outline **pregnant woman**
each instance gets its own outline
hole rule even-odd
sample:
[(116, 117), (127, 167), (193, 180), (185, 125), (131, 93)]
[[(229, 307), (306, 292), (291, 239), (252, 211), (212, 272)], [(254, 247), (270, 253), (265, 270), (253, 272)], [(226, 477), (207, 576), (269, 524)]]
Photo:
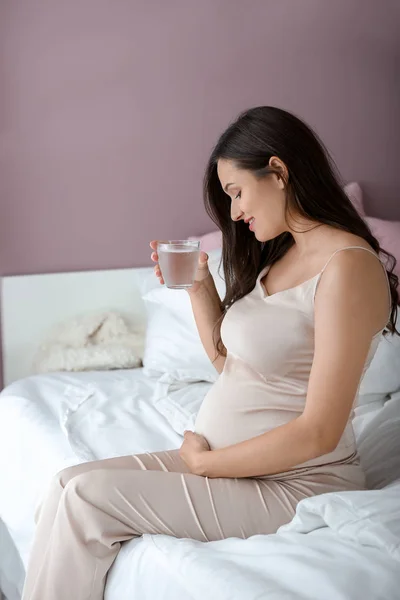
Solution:
[[(210, 158), (205, 175), (204, 192), (207, 211), (222, 232), (226, 295), (221, 303), (207, 265), (207, 255), (201, 252), (195, 284), (188, 290), (201, 341), (219, 376), (201, 406), (194, 432), (186, 432), (181, 449), (91, 462), (64, 469), (55, 478), (37, 516), (37, 529), (23, 595), (23, 600), (102, 600), (107, 574), (123, 542), (144, 533), (187, 537), (205, 541), (272, 533), (292, 519), (300, 499), (332, 491), (364, 489), (365, 483), (350, 422), (361, 378), (373, 357), (383, 331), (394, 334), (398, 299), (398, 279), (393, 273), (393, 257), (384, 251), (353, 207), (341, 187), (322, 144), (308, 126), (290, 113), (271, 107), (257, 107), (242, 114), (221, 136)], [(152, 241), (153, 260), (157, 263), (157, 243)], [(158, 263), (155, 272), (163, 283)]]

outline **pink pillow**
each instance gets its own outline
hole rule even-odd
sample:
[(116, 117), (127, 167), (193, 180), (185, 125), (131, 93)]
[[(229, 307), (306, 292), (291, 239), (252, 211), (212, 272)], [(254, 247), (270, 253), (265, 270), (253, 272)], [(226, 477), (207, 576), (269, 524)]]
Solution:
[(373, 234), (377, 239), (382, 248), (392, 254), (396, 258), (397, 262), (393, 272), (400, 278), (400, 221), (389, 221), (371, 217), (365, 217), (365, 220), (369, 226)]
[(212, 232), (199, 237), (197, 236), (192, 236), (187, 239), (192, 240), (200, 240), (200, 245), (201, 249), (205, 252), (209, 252), (222, 247), (222, 235), (221, 231), (217, 230), (217, 231)]
[(353, 182), (345, 186), (345, 190), (357, 211), (363, 218), (370, 228), (374, 236), (378, 241), (382, 248), (390, 253), (396, 258), (397, 262), (394, 272), (400, 279), (400, 221), (390, 221), (366, 216), (363, 204), (362, 191), (358, 183)]
[(351, 182), (344, 187), (344, 190), (347, 195), (360, 216), (364, 217), (366, 215), (363, 204), (362, 190), (359, 184), (355, 182)]

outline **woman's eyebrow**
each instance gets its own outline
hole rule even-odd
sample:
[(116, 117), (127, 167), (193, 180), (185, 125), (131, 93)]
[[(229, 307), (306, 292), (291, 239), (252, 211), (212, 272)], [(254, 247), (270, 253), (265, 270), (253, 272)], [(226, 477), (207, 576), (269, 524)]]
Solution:
[(227, 183), (224, 188), (224, 190), (226, 193), (229, 187), (230, 186), (235, 184), (233, 183)]

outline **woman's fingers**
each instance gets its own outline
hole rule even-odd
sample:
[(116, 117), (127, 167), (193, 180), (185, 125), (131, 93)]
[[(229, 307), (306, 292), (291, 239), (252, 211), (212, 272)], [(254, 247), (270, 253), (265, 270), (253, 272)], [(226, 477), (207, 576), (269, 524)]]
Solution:
[(161, 270), (158, 264), (154, 267), (155, 276), (156, 275), (159, 279), (161, 284), (165, 283), (164, 282), (161, 272)]
[(158, 262), (158, 258), (157, 247), (158, 243), (157, 240), (152, 240), (150, 243), (150, 247), (155, 251), (151, 253), (151, 258), (154, 262)]
[(160, 284), (164, 284), (164, 280), (162, 276), (160, 267), (158, 263), (158, 259), (159, 259), (157, 251), (156, 253), (158, 242), (157, 240), (152, 240), (149, 245), (155, 251), (151, 253), (151, 260), (156, 263), (157, 263), (154, 267), (154, 271), (160, 282)]
[(200, 251), (199, 258), (199, 265), (200, 267), (204, 267), (207, 264), (208, 260), (208, 254), (203, 251)]

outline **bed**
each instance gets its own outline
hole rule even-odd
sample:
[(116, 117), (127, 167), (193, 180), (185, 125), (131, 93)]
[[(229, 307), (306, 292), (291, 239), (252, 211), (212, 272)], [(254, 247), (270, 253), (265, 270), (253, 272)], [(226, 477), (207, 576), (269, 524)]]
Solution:
[[(185, 292), (157, 288), (149, 269), (6, 278), (3, 284), (3, 351), (6, 385), (0, 395), (0, 586), (8, 600), (20, 600), (24, 576), (34, 532), (34, 514), (52, 475), (65, 467), (89, 460), (180, 447), (183, 431), (192, 427), (201, 402), (216, 377), (199, 342)], [(384, 339), (363, 382), (353, 422), (362, 461), (370, 487), (369, 491), (327, 494), (300, 502), (295, 518), (274, 535), (206, 543), (149, 534), (124, 544), (109, 574), (105, 596), (106, 600), (202, 600), (206, 596), (220, 600), (302, 599), (369, 600), (398, 598), (400, 575), (400, 345)], [(54, 321), (88, 308), (92, 310), (114, 308), (147, 325), (144, 367), (133, 369), (33, 375), (30, 371), (35, 342)], [(209, 260), (221, 294), (224, 280), (218, 274), (220, 253), (214, 252)], [(30, 302), (20, 301), (29, 296)]]

